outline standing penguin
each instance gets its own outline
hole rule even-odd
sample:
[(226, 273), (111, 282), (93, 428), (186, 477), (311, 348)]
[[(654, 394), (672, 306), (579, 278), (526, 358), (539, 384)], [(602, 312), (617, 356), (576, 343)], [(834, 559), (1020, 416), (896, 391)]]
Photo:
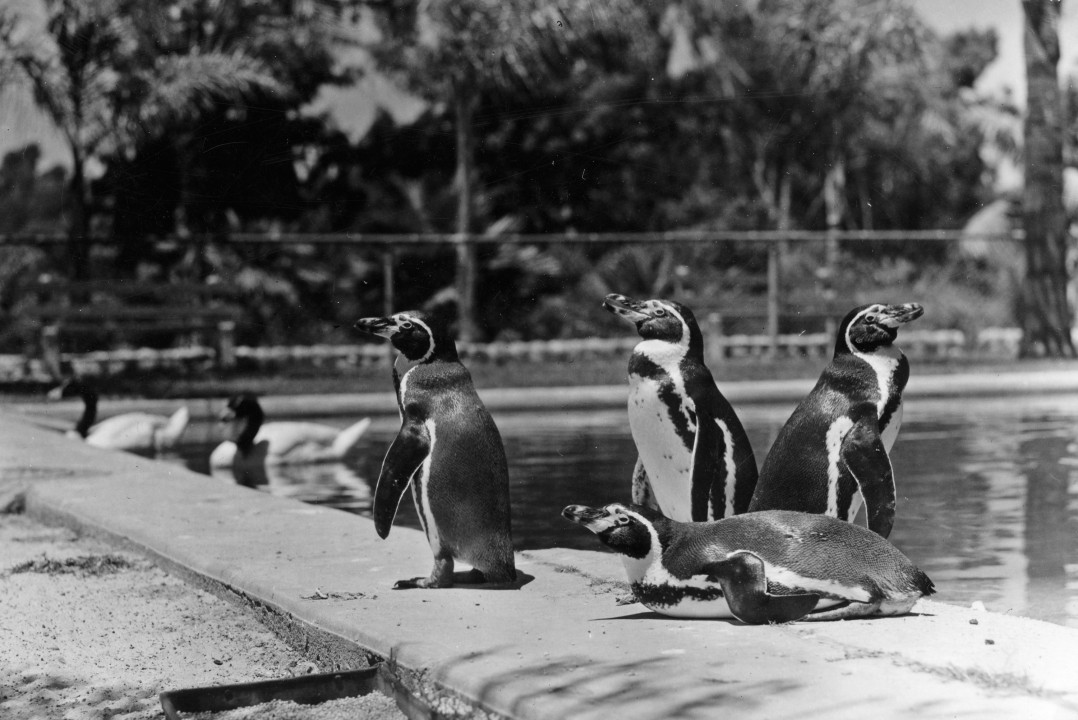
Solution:
[(387, 537), (405, 489), (411, 484), (413, 496), (424, 531), (434, 555), (434, 567), (429, 577), (398, 581), (396, 588), (453, 586), (455, 558), (472, 564), (474, 582), (509, 584), (516, 578), (512, 543), (507, 461), (498, 429), (475, 391), (469, 371), (459, 361), (455, 343), (444, 324), (421, 312), (402, 312), (389, 317), (362, 318), (354, 324), (358, 331), (389, 338), (400, 354), (394, 363), (393, 376), (402, 425), (385, 458), (376, 486), (373, 512), (376, 530), (381, 538)]
[(630, 427), (639, 455), (633, 477), (632, 502), (659, 507), (669, 518), (681, 521), (707, 521), (746, 512), (757, 480), (756, 462), (748, 437), (732, 406), (721, 393), (704, 361), (702, 335), (691, 310), (678, 302), (658, 299), (640, 301), (613, 293), (604, 299), (604, 308), (634, 324), (642, 339), (631, 355), (628, 368), (630, 387), (628, 406)]
[(923, 306), (913, 303), (898, 305), (873, 304), (855, 308), (844, 318), (837, 333), (834, 357), (809, 395), (803, 400), (781, 430), (763, 464), (749, 512), (778, 509), (820, 513), (852, 522), (863, 500), (866, 506), (869, 529), (886, 538), (893, 525), (897, 497), (889, 455), (902, 421), (901, 395), (909, 376), (909, 363), (894, 343), (899, 327), (923, 315)]

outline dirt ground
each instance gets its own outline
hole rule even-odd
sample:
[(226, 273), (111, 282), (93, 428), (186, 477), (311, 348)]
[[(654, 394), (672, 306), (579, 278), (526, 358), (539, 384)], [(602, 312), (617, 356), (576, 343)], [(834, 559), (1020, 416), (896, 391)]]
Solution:
[(80, 537), (69, 529), (48, 527), (22, 515), (0, 514), (0, 718), (7, 720), (94, 720), (98, 719), (141, 720), (164, 718), (157, 694), (166, 690), (285, 677), (320, 671), (242, 610), (167, 574), (137, 554), (121, 552), (97, 539)]

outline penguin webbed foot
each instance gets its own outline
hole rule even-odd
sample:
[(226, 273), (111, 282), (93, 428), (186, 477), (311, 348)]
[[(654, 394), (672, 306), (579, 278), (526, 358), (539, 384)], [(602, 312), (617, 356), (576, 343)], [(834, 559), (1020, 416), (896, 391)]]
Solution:
[(424, 577), (416, 577), (416, 578), (397, 580), (393, 587), (394, 590), (407, 589), (442, 588), (447, 587), (451, 587), (452, 583), (445, 584), (434, 581), (430, 578)]
[(503, 586), (515, 584), (520, 578), (515, 570), (511, 570), (511, 576), (506, 578), (490, 578), (477, 568), (461, 572), (434, 573), (429, 577), (419, 577), (399, 580), (394, 584), (393, 589), (408, 589), (425, 588), (429, 589), (448, 588), (458, 586), (476, 586), (480, 585)]

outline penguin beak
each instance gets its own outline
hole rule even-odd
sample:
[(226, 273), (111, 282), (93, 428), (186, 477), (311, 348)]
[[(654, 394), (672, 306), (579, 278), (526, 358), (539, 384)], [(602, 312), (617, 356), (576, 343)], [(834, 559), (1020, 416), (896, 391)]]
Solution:
[(610, 312), (623, 318), (630, 322), (637, 323), (652, 317), (644, 309), (646, 303), (618, 294), (611, 294), (606, 296), (603, 302), (603, 307)]
[(370, 317), (368, 318), (362, 318), (356, 321), (353, 326), (357, 331), (367, 334), (375, 335), (386, 338), (391, 338), (396, 334), (398, 329), (395, 320), (390, 317)]
[(894, 305), (887, 306), (879, 312), (879, 324), (893, 329), (910, 322), (922, 316), (924, 312), (923, 306), (917, 303), (906, 303), (908, 304)]
[(599, 509), (581, 505), (570, 505), (563, 509), (562, 514), (563, 517), (575, 523), (579, 524), (596, 533), (602, 532), (609, 526), (609, 522), (603, 522), (609, 520), (609, 514), (605, 509), (599, 508)]

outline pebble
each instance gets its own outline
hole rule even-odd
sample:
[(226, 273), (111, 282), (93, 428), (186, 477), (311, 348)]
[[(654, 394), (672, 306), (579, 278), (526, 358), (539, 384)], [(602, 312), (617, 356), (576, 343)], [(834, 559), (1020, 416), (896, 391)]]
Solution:
[(184, 715), (187, 720), (406, 720), (406, 716), (399, 709), (393, 699), (381, 693), (373, 692), (365, 695), (338, 699), (312, 705), (302, 705), (291, 701), (275, 700), (265, 703), (218, 712), (204, 712)]

